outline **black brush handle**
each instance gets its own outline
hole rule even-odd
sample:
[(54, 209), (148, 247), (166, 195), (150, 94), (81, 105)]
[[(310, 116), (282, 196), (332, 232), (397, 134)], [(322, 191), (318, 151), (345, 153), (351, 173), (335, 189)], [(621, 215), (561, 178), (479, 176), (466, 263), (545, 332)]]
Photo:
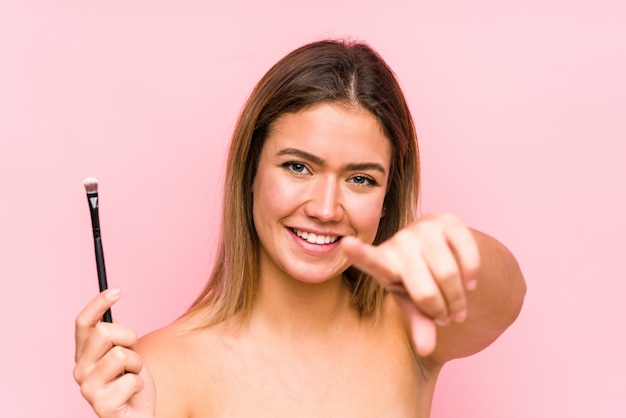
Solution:
[[(104, 258), (102, 243), (101, 237), (95, 237), (94, 241), (98, 278), (100, 293), (108, 288)], [(103, 316), (103, 321), (110, 323), (112, 322), (112, 317), (111, 310), (107, 309)]]
[[(102, 242), (100, 231), (98, 203), (98, 193), (87, 193), (87, 197), (89, 204), (94, 241), (94, 245), (98, 278), (100, 293), (108, 288), (104, 258)], [(107, 309), (103, 316), (103, 321), (110, 323), (112, 322), (112, 317), (111, 310)]]

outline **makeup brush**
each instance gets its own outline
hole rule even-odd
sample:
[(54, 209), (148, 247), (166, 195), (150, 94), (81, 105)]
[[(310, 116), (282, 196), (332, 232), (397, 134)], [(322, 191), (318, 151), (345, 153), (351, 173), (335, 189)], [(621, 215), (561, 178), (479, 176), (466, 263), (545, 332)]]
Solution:
[[(84, 184), (86, 191), (90, 210), (92, 227), (94, 242), (97, 269), (100, 293), (108, 288), (107, 282), (105, 266), (99, 219), (98, 190), (98, 179), (91, 177), (89, 177), (84, 180)], [(103, 317), (103, 321), (111, 323), (112, 321), (112, 317), (110, 309), (107, 309)]]

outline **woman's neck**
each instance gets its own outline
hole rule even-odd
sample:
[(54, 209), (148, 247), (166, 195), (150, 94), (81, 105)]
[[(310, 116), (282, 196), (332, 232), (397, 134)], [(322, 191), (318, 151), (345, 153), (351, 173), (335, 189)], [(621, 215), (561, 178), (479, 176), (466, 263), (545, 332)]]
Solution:
[(297, 338), (321, 336), (335, 329), (348, 318), (353, 318), (357, 315), (350, 302), (351, 295), (340, 276), (318, 283), (306, 283), (281, 274), (261, 274), (259, 278), (259, 287), (250, 318), (251, 323), (266, 328), (266, 331), (279, 334), (286, 338)]

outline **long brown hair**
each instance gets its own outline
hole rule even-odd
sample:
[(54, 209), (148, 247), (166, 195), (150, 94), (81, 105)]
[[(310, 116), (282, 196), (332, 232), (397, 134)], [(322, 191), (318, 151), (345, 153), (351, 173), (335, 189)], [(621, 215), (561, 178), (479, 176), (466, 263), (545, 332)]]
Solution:
[[(374, 244), (381, 243), (415, 218), (417, 208), (419, 177), (419, 162), (416, 134), (411, 115), (400, 87), (392, 71), (378, 53), (364, 43), (339, 40), (324, 40), (305, 45), (291, 52), (272, 67), (258, 83), (244, 106), (233, 135), (229, 150), (225, 182), (220, 242), (214, 267), (207, 285), (192, 305), (189, 312), (202, 313), (204, 325), (213, 324), (237, 315), (244, 317), (250, 312), (256, 292), (258, 279), (258, 254), (259, 242), (252, 217), (252, 186), (264, 141), (272, 122), (287, 112), (296, 112), (320, 103), (334, 102), (360, 106), (376, 116), (392, 145), (392, 153), (389, 182), (384, 204), (386, 214), (381, 220)], [(372, 278), (352, 267), (344, 273), (344, 280), (352, 295), (352, 305), (363, 316), (378, 315), (385, 290)]]

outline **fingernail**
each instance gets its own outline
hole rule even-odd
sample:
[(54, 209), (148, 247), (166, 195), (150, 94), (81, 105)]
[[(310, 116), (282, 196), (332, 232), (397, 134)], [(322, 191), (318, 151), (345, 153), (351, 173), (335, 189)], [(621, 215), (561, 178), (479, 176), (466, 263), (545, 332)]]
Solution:
[(450, 322), (450, 321), (449, 317), (446, 317), (442, 318), (438, 318), (434, 319), (435, 324), (439, 326), (445, 326), (449, 324)]
[(112, 289), (108, 289), (105, 294), (105, 297), (110, 300), (114, 300), (118, 299), (121, 293), (120, 289), (118, 288), (110, 288)]
[(469, 280), (466, 285), (466, 288), (469, 290), (475, 290), (477, 286), (477, 281), (475, 280)]
[(466, 310), (462, 310), (454, 315), (453, 320), (458, 323), (462, 322), (466, 319), (467, 315), (467, 311)]

